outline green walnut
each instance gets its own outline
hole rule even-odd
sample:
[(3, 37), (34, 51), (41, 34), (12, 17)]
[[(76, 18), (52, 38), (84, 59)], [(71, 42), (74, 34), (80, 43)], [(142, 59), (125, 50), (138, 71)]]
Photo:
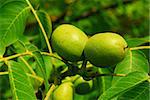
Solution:
[(84, 51), (86, 57), (90, 62), (92, 64), (98, 67), (100, 67), (114, 65), (120, 62), (121, 61), (122, 61), (125, 56), (125, 51), (126, 51), (125, 49), (127, 48), (127, 44), (123, 37), (115, 33), (98, 33), (100, 34), (96, 34), (89, 39), (86, 44)]
[(91, 90), (92, 92), (93, 86), (93, 80), (91, 80), (87, 81), (83, 79), (84, 78), (78, 75), (74, 76), (77, 78), (75, 79), (74, 84), (75, 92), (79, 94), (86, 94), (90, 92)]
[(52, 95), (52, 100), (73, 100), (73, 93), (74, 89), (73, 91), (73, 86), (72, 82), (65, 82), (63, 83), (55, 89)]
[(85, 45), (88, 39), (88, 38), (85, 33), (78, 28), (72, 25), (68, 24), (63, 24), (59, 26), (54, 30), (54, 32), (52, 34), (52, 46), (54, 49), (58, 54), (60, 56), (66, 60), (73, 62), (79, 61), (82, 60), (82, 56)]

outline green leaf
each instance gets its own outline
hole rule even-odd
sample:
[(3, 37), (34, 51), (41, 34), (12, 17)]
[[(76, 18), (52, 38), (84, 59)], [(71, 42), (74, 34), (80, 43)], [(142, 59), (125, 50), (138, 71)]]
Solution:
[(5, 0), (7, 1), (2, 3), (4, 4), (0, 5), (1, 9), (0, 7), (0, 40), (3, 41), (5, 46), (9, 46), (10, 44), (14, 43), (23, 32), (25, 27), (25, 23), (28, 16), (29, 10), (30, 9), (25, 2), (22, 1), (24, 0), (10, 0), (12, 1)]
[[(102, 77), (98, 77), (99, 83), (100, 84), (98, 84), (100, 89), (100, 93), (102, 93), (106, 91), (107, 89), (111, 87), (112, 80), (112, 76), (100, 76)], [(107, 74), (112, 73), (106, 68), (99, 68), (98, 71), (100, 74)]]
[(130, 89), (136, 85), (148, 79), (149, 77), (147, 73), (143, 72), (131, 72), (133, 73), (129, 73), (127, 76), (123, 77), (122, 77), (118, 80), (116, 80), (116, 82), (112, 84), (112, 86), (99, 97), (99, 100), (109, 100), (117, 96), (126, 91)]
[[(144, 72), (148, 73), (149, 71), (149, 65), (148, 61), (143, 53), (144, 52), (138, 51), (129, 51), (131, 50), (127, 51), (127, 53), (123, 61), (118, 64), (117, 65), (114, 71), (114, 73), (119, 74), (127, 74), (135, 71)], [(113, 77), (112, 84), (113, 84), (122, 77)]]
[(33, 88), (29, 80), (29, 78), (25, 72), (21, 64), (17, 62), (13, 61), (9, 61), (8, 64), (9, 78), (11, 86), (11, 88), (13, 95), (13, 99), (16, 100), (36, 100), (36, 96), (35, 96)]
[(33, 52), (33, 56), (35, 59), (37, 63), (37, 65), (36, 69), (37, 75), (38, 75), (43, 78), (44, 78), (44, 83), (46, 91), (47, 92), (49, 88), (49, 84), (48, 79), (46, 74), (46, 70), (45, 66), (46, 68), (43, 57), (40, 53), (41, 52), (35, 51), (37, 52)]
[(146, 43), (150, 42), (150, 36), (146, 36), (148, 37), (140, 38), (130, 38), (126, 40), (128, 44), (129, 47), (135, 47), (143, 44)]
[(22, 53), (26, 52), (26, 48), (24, 42), (20, 41), (15, 41), (17, 42), (13, 43), (13, 49), (15, 53)]
[(150, 94), (150, 90), (149, 89), (150, 83), (146, 81), (137, 85), (132, 89), (126, 92), (117, 99), (119, 100), (149, 100)]
[[(19, 62), (22, 66), (23, 68), (24, 66), (24, 71), (29, 74), (33, 74), (30, 69), (27, 67), (31, 67), (30, 68), (33, 69), (33, 70), (35, 73), (34, 68), (35, 69), (37, 65), (36, 66), (36, 61), (34, 59), (31, 55), (27, 55), (22, 57), (30, 66), (27, 66), (23, 61), (22, 59), (19, 58), (21, 57), (17, 58), (17, 62)], [(42, 80), (40, 81), (30, 76), (29, 75), (31, 83), (35, 91), (38, 91), (39, 87), (43, 84), (43, 81)], [(39, 74), (36, 75), (41, 76)], [(35, 75), (33, 75), (33, 76), (34, 76)]]
[(0, 41), (0, 57), (2, 57), (4, 55), (6, 47), (5, 46), (3, 41)]
[(132, 51), (128, 50), (125, 57), (123, 61), (118, 64), (117, 65), (115, 69), (114, 73), (121, 74), (127, 74), (131, 72), (138, 71), (140, 71), (147, 72), (148, 74), (149, 70), (149, 65), (148, 61), (145, 56), (143, 52), (139, 51)]
[(16, 53), (23, 53), (27, 51), (27, 50), (31, 52), (39, 51), (38, 50), (38, 48), (33, 44), (29, 43), (25, 43), (19, 40), (20, 41), (15, 41), (17, 42), (13, 43), (13, 51)]
[(53, 72), (53, 66), (51, 61), (52, 59), (50, 56), (42, 55), (44, 61), (46, 72), (47, 79), (50, 79), (50, 77)]
[(30, 43), (25, 45), (26, 46), (26, 50), (31, 51), (29, 52), (34, 52), (38, 51), (38, 48), (33, 44)]
[(50, 17), (47, 12), (43, 11), (44, 10), (41, 10), (37, 11), (38, 16), (47, 34), (48, 38), (50, 38), (52, 31), (52, 25)]
[[(43, 26), (45, 31), (46, 31), (47, 36), (50, 40), (50, 38), (52, 31), (52, 25), (50, 17), (47, 12), (43, 11), (44, 10), (40, 10), (36, 12), (38, 13), (37, 14)], [(40, 37), (39, 41), (40, 39), (41, 48), (45, 48), (46, 46), (46, 42), (42, 32), (39, 26)]]
[(9, 3), (18, 1), (23, 2), (23, 0), (0, 0), (0, 8)]

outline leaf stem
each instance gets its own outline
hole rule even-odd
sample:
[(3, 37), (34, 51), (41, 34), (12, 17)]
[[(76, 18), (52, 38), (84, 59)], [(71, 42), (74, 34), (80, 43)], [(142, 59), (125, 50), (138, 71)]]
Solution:
[(134, 50), (145, 49), (150, 49), (150, 46), (138, 46), (140, 47), (136, 47), (130, 48), (130, 50)]
[(82, 76), (83, 76), (87, 75), (86, 66), (87, 64), (87, 60), (85, 58), (82, 63), (81, 69), (79, 69), (77, 73)]
[(21, 56), (28, 55), (32, 55), (32, 53), (28, 51), (26, 52), (17, 54), (10, 56), (1, 58), (0, 61), (0, 62), (5, 61), (16, 58)]
[(42, 83), (43, 83), (44, 79), (36, 75), (34, 75), (27, 73), (28, 76), (33, 78), (36, 79)]
[(0, 75), (6, 75), (10, 72), (0, 72)]
[(13, 74), (12, 69), (10, 63), (9, 64), (7, 60), (4, 60), (4, 61), (8, 68), (9, 74), (9, 82), (11, 82), (11, 84), (10, 84), (13, 95), (13, 97), (17, 100), (19, 100), (16, 92), (16, 87), (15, 86)]
[(105, 74), (93, 73), (95, 74), (91, 75), (92, 78), (96, 77), (107, 76), (114, 76), (125, 77), (127, 75), (125, 74), (119, 74), (111, 73)]
[(44, 29), (44, 28), (37, 14), (36, 13), (36, 12), (33, 7), (29, 1), (30, 0), (26, 0), (27, 3), (31, 9), (39, 25), (39, 27), (40, 27), (44, 37), (47, 45), (48, 47), (49, 53), (52, 53), (51, 45), (50, 44), (45, 30)]
[[(0, 62), (7, 60), (13, 59), (19, 57), (27, 55), (32, 55), (32, 52), (28, 51), (23, 53), (13, 55), (6, 57), (0, 58)], [(60, 58), (61, 57), (55, 55), (51, 53), (45, 52), (41, 52), (41, 54), (45, 55), (50, 56), (59, 60), (63, 62), (64, 62), (64, 60)]]
[(53, 83), (46, 95), (45, 99), (43, 100), (51, 100), (49, 99), (51, 95), (51, 94), (55, 88), (55, 85)]
[(20, 58), (30, 71), (33, 75), (37, 75), (36, 74), (33, 70), (32, 68), (26, 60), (21, 56), (20, 57)]
[(53, 57), (63, 62), (64, 62), (64, 60), (60, 58), (60, 57), (53, 54), (53, 53), (41, 52), (41, 54)]
[(87, 61), (88, 60), (84, 59), (81, 67), (81, 70), (85, 70), (86, 69)]

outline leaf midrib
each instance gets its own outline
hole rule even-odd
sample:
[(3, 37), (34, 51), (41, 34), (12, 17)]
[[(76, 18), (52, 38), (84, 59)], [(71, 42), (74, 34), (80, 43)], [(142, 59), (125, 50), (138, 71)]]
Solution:
[(3, 36), (2, 39), (2, 40), (5, 39), (6, 35), (7, 37), (8, 32), (12, 26), (18, 18), (22, 13), (30, 8), (28, 5), (27, 8), (26, 6), (23, 10), (22, 8), (22, 11), (18, 13), (14, 19), (12, 21), (9, 26), (6, 30), (6, 31)]
[(12, 72), (11, 66), (10, 63), (8, 67), (9, 67), (10, 78), (11, 76), (10, 80), (12, 83), (13, 89), (13, 93), (15, 96), (16, 100), (19, 100), (17, 94), (14, 81), (13, 82), (14, 78)]
[(129, 64), (130, 62), (129, 68), (129, 72), (132, 72), (132, 58), (133, 60), (132, 56), (132, 52), (133, 51), (129, 50), (130, 55), (129, 53), (130, 57), (130, 59)]

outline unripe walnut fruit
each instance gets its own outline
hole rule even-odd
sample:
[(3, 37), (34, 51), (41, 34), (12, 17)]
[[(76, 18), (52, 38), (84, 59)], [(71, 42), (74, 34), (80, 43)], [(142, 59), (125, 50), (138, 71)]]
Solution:
[(118, 34), (112, 33), (98, 33), (100, 34), (96, 34), (90, 38), (89, 39), (86, 44), (84, 51), (86, 57), (90, 62), (91, 63), (96, 66), (99, 67), (104, 66), (108, 66), (116, 64), (121, 61), (122, 61), (125, 56), (125, 49), (127, 46), (127, 44), (123, 37)]
[(88, 38), (85, 33), (78, 28), (72, 25), (67, 24), (63, 24), (63, 25), (58, 26), (54, 31), (52, 34), (52, 46), (54, 49), (58, 54), (60, 56), (65, 59), (69, 61), (74, 62), (81, 60), (82, 60), (82, 56), (85, 45), (88, 39)]
[(54, 91), (52, 95), (52, 100), (73, 100), (73, 90), (74, 92), (73, 88), (73, 84), (70, 82), (65, 82), (63, 83), (57, 87)]

